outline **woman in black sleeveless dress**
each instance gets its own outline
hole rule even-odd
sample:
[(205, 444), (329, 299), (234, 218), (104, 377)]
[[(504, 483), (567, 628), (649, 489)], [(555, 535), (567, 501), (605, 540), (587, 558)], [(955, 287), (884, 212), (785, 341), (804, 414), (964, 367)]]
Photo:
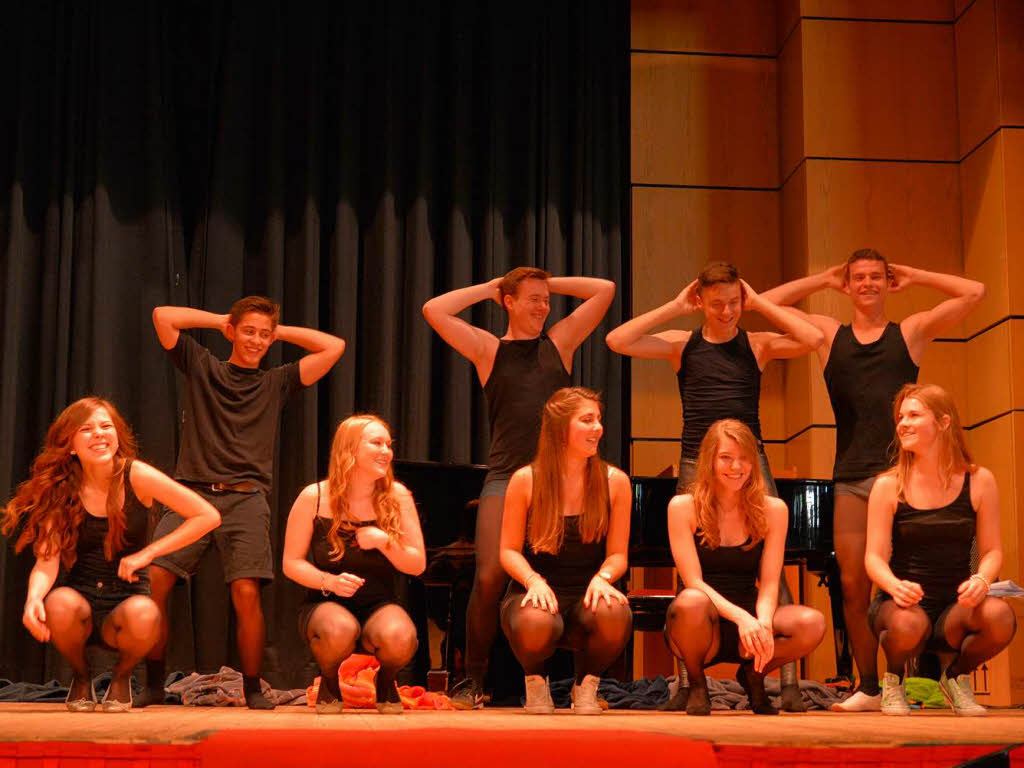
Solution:
[(684, 665), (690, 682), (685, 712), (704, 716), (711, 712), (704, 667), (719, 662), (739, 662), (738, 679), (747, 691), (755, 714), (777, 714), (764, 691), (764, 674), (806, 655), (820, 643), (825, 629), (823, 614), (809, 607), (777, 604), (788, 523), (788, 511), (783, 500), (768, 496), (758, 462), (757, 440), (749, 428), (733, 418), (714, 422), (702, 440), (692, 492), (673, 497), (668, 510), (670, 543), (677, 568), (686, 588), (676, 597), (668, 611), (665, 629), (667, 644)]
[(358, 648), (376, 656), (381, 665), (376, 678), (377, 710), (389, 714), (400, 714), (402, 710), (394, 675), (411, 660), (418, 646), (415, 625), (398, 600), (396, 582), (400, 574), (419, 575), (425, 567), (425, 550), (417, 512), (410, 492), (392, 477), (392, 439), (386, 423), (372, 415), (354, 415), (341, 422), (333, 439), (328, 478), (303, 489), (289, 513), (283, 556), (283, 573), (309, 591), (299, 614), (299, 627), (322, 671), (316, 707), (319, 713), (336, 713), (343, 709), (337, 672), (342, 662)]
[(534, 462), (513, 474), (506, 496), (499, 559), (512, 581), (501, 607), (501, 625), (525, 673), (526, 712), (545, 715), (554, 709), (543, 665), (559, 646), (575, 650), (575, 683), (572, 689), (572, 709), (577, 714), (600, 714), (602, 710), (597, 699), (599, 676), (624, 648), (632, 628), (631, 615), (625, 596), (613, 586), (626, 572), (632, 488), (624, 472), (605, 463), (597, 453), (602, 432), (600, 400), (596, 392), (583, 388), (561, 388), (544, 405), (540, 437)]
[[(149, 564), (153, 559), (196, 541), (220, 523), (219, 513), (200, 496), (135, 458), (135, 441), (130, 429), (111, 402), (88, 396), (68, 406), (49, 427), (44, 448), (34, 462), (29, 476), (3, 511), (3, 532), (15, 539), (16, 552), (31, 544), (36, 558), (30, 577), (22, 622), (39, 642), (51, 642), (72, 666), (74, 675), (66, 702), (71, 711), (92, 711), (97, 704), (85, 652), (88, 643), (101, 643), (119, 654), (102, 707), (106, 711), (125, 711), (131, 707), (130, 673), (158, 639), (160, 614), (149, 596)], [(187, 520), (173, 532), (148, 544), (148, 515), (155, 499)]]
[[(972, 463), (953, 398), (939, 386), (908, 384), (899, 391), (893, 408), (899, 449), (896, 465), (877, 479), (869, 497), (865, 568), (879, 590), (869, 608), (869, 620), (886, 654), (888, 669), (882, 680), (882, 712), (893, 715), (909, 715), (903, 682), (906, 661), (929, 649), (953, 656), (939, 678), (939, 687), (957, 715), (986, 715), (986, 710), (974, 700), (969, 673), (1010, 644), (1015, 631), (1015, 614), (1001, 599), (988, 597), (989, 584), (997, 578), (1002, 559), (997, 487), (991, 471)], [(972, 573), (971, 547), (977, 541), (978, 565)]]

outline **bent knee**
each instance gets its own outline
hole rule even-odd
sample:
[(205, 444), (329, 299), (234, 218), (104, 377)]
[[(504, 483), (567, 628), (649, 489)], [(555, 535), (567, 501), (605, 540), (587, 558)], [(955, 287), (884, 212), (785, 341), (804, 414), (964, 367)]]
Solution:
[(61, 627), (76, 623), (83, 623), (91, 617), (91, 609), (88, 603), (82, 595), (70, 587), (61, 587), (50, 592), (43, 601), (49, 627)]
[(669, 623), (687, 618), (704, 617), (710, 614), (712, 604), (709, 597), (702, 591), (695, 589), (688, 588), (680, 592), (670, 605), (665, 618)]

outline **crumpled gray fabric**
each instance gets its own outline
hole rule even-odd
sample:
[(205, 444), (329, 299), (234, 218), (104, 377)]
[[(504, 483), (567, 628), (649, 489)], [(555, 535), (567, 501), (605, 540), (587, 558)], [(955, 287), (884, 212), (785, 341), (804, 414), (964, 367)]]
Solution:
[[(708, 677), (707, 682), (712, 710), (740, 710), (749, 708), (748, 697), (738, 681), (730, 679), (718, 679)], [(831, 704), (842, 701), (846, 696), (818, 681), (802, 679), (798, 681), (801, 697), (808, 710), (828, 710)], [(685, 709), (685, 699), (678, 698), (678, 680), (674, 677), (669, 679), (670, 698), (664, 709)], [(779, 679), (770, 677), (765, 679), (765, 689), (775, 706), (779, 706), (780, 684)]]
[[(243, 691), (242, 673), (223, 665), (217, 673), (209, 674), (192, 673), (167, 687), (166, 692), (181, 697), (182, 704), (197, 706), (246, 706)], [(277, 690), (272, 688), (266, 681), (261, 679), (261, 689), (264, 696), (275, 705), (306, 705), (306, 689)]]

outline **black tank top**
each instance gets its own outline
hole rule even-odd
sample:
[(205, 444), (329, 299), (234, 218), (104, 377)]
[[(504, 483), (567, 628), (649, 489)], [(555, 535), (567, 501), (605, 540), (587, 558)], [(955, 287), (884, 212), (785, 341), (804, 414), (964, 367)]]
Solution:
[(904, 384), (916, 382), (919, 368), (911, 358), (899, 324), (890, 322), (877, 340), (868, 344), (858, 343), (850, 325), (839, 326), (823, 373), (836, 420), (836, 453), (834, 469), (834, 481), (856, 481), (871, 477), (889, 468), (888, 449), (894, 438), (895, 430), (892, 409), (896, 394)]
[(921, 607), (926, 610), (943, 608), (957, 599), (957, 587), (971, 575), (971, 549), (976, 530), (976, 514), (970, 499), (970, 473), (965, 473), (961, 492), (949, 505), (934, 509), (916, 509), (903, 500), (898, 502), (893, 521), (890, 567), (896, 578), (920, 583), (924, 592)]
[(108, 518), (95, 516), (87, 512), (78, 530), (76, 549), (76, 559), (68, 575), (70, 585), (120, 585), (130, 592), (148, 592), (149, 582), (149, 568), (136, 571), (137, 582), (125, 582), (118, 577), (117, 573), (121, 558), (143, 549), (148, 543), (149, 508), (145, 507), (135, 495), (130, 479), (132, 464), (129, 460), (124, 469), (124, 494), (123, 511), (125, 519), (125, 548), (114, 555), (114, 561), (106, 559), (104, 546), (109, 527)]
[(692, 333), (681, 355), (681, 363), (677, 376), (680, 395), (683, 407), (682, 458), (694, 459), (698, 456), (701, 441), (709, 428), (715, 421), (725, 418), (738, 419), (750, 428), (756, 438), (760, 440), (759, 404), (761, 372), (751, 349), (747, 332), (739, 328), (734, 339), (723, 343), (712, 343), (703, 338), (702, 327), (698, 327)]
[(695, 532), (695, 543), (704, 581), (729, 601), (751, 613), (756, 609), (757, 593), (756, 581), (759, 575), (764, 545), (763, 539), (747, 549), (750, 541), (749, 537), (743, 545), (729, 546), (719, 546), (713, 549), (706, 547), (701, 540), (701, 528)]
[(500, 340), (490, 376), (483, 389), (487, 400), (490, 428), (490, 447), (488, 480), (508, 478), (519, 468), (531, 462), (536, 452), (543, 407), (550, 396), (559, 389), (571, 385), (571, 376), (566, 370), (556, 347), (545, 333), (535, 339), (515, 340)]
[[(322, 571), (334, 575), (346, 572), (363, 578), (365, 582), (351, 597), (338, 599), (342, 602), (368, 606), (396, 600), (396, 579), (399, 573), (389, 559), (378, 549), (364, 550), (359, 548), (353, 532), (341, 531), (344, 550), (342, 557), (336, 561), (331, 559), (332, 546), (327, 537), (333, 520), (319, 515), (320, 500), (318, 484), (317, 512), (314, 518), (314, 526), (308, 556), (311, 563)], [(308, 589), (307, 602), (317, 602), (336, 598), (332, 595), (326, 598), (319, 589)], [(356, 528), (377, 525), (375, 520), (355, 521)]]
[(564, 536), (561, 550), (558, 554), (543, 553), (534, 553), (527, 542), (524, 548), (524, 556), (534, 570), (543, 577), (552, 588), (585, 587), (597, 572), (606, 558), (605, 538), (590, 542), (582, 542), (579, 527), (579, 515), (564, 517)]

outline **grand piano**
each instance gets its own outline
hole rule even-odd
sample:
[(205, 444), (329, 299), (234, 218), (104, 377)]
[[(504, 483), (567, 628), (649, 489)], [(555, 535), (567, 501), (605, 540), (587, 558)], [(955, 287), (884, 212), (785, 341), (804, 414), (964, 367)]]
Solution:
[[(445, 642), (441, 669), (451, 670), (455, 645), (462, 645), (464, 614), (456, 593), (471, 584), (474, 561), (472, 543), (475, 527), (475, 502), (487, 470), (485, 466), (443, 464), (435, 462), (395, 461), (395, 476), (413, 492), (421, 518), (427, 552), (428, 566), (420, 585), (410, 585), (410, 597), (414, 603), (422, 599), (424, 606), (411, 605), (412, 611), (432, 618), (454, 642)], [(829, 588), (835, 632), (838, 675), (847, 677), (853, 669), (843, 630), (838, 574), (832, 544), (833, 484), (829, 480), (775, 479), (780, 495), (791, 511), (786, 548), (786, 563), (802, 565), (806, 570), (819, 575), (820, 582)], [(675, 492), (676, 478), (634, 477), (629, 556), (630, 567), (673, 567), (667, 534), (667, 505)], [(662, 626), (671, 597), (667, 595), (632, 594), (626, 577), (622, 586), (629, 596), (637, 629), (651, 629)]]

